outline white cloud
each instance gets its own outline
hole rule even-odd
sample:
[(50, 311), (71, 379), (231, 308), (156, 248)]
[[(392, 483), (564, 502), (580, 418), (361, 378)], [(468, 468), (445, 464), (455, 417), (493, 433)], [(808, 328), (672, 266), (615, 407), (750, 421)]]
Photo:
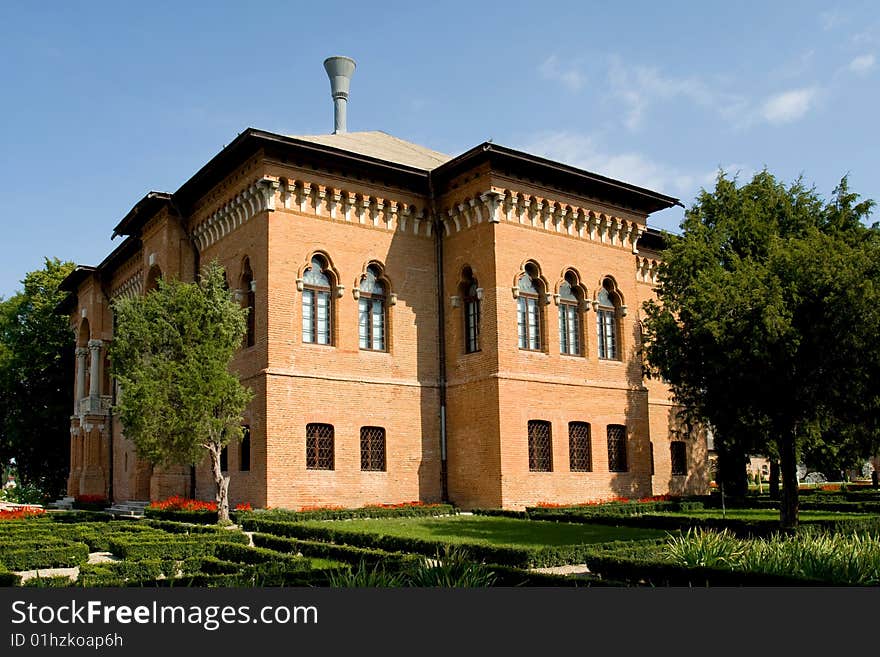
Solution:
[(824, 11), (819, 14), (819, 23), (824, 31), (830, 31), (847, 21), (846, 17), (841, 13), (839, 9), (833, 9), (835, 10)]
[(649, 108), (659, 102), (666, 102), (677, 99), (682, 99), (695, 105), (709, 109), (729, 120), (742, 112), (746, 104), (745, 98), (739, 95), (716, 90), (699, 78), (691, 77), (678, 78), (665, 75), (656, 67), (636, 66), (626, 66), (618, 56), (611, 57), (608, 73), (608, 78), (611, 89), (611, 95), (625, 107), (624, 124), (630, 131), (638, 131)]
[(760, 109), (760, 117), (772, 124), (778, 124), (789, 123), (801, 119), (814, 105), (818, 91), (814, 86), (809, 88), (796, 89), (778, 93), (768, 98), (762, 105)]
[(850, 61), (847, 68), (852, 72), (862, 75), (867, 73), (873, 69), (876, 63), (875, 54), (865, 54), (856, 57)]
[(586, 78), (576, 66), (568, 66), (563, 69), (560, 63), (559, 58), (555, 55), (549, 55), (540, 66), (538, 70), (545, 79), (560, 82), (570, 91), (578, 91), (586, 84)]
[(689, 198), (702, 186), (712, 186), (718, 169), (698, 172), (686, 171), (655, 161), (643, 154), (636, 152), (609, 154), (592, 135), (561, 131), (541, 133), (526, 140), (518, 147), (525, 151), (599, 174), (670, 195)]

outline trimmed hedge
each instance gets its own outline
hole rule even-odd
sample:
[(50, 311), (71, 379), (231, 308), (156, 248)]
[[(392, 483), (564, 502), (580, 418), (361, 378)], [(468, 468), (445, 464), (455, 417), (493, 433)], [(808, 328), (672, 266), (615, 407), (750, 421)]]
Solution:
[(7, 571), (4, 568), (0, 567), (0, 587), (7, 587), (18, 586), (20, 583), (20, 576), (15, 573)]
[[(555, 512), (549, 513), (535, 512), (528, 515), (529, 519), (578, 523), (591, 523), (640, 528), (663, 529), (669, 531), (685, 531), (692, 528), (721, 529), (727, 528), (737, 536), (758, 538), (767, 537), (782, 530), (777, 519), (751, 520), (733, 518), (723, 518), (672, 516), (650, 514), (627, 516), (623, 515), (570, 513)], [(802, 523), (802, 526), (819, 527), (833, 531), (850, 532), (854, 531), (874, 533), (880, 532), (880, 516), (851, 519), (821, 520)]]
[(245, 543), (249, 542), (246, 535), (229, 531), (227, 535), (218, 536), (202, 535), (190, 537), (174, 537), (169, 535), (167, 538), (139, 540), (115, 537), (110, 539), (110, 551), (121, 558), (138, 561), (145, 559), (184, 559), (188, 557), (213, 555), (217, 548), (218, 544), (228, 542)]
[(666, 511), (687, 511), (702, 510), (705, 506), (703, 501), (689, 500), (676, 500), (674, 501), (640, 502), (611, 502), (595, 505), (560, 507), (527, 507), (525, 512), (528, 517), (535, 518), (537, 514), (543, 517), (558, 515), (566, 516), (575, 515), (583, 515), (592, 517), (609, 515), (617, 517), (628, 517)]
[(3, 549), (0, 553), (0, 565), (11, 571), (22, 571), (43, 568), (80, 566), (88, 561), (89, 547), (83, 543), (75, 542), (69, 544), (45, 547), (31, 547), (19, 549)]
[(163, 510), (146, 507), (143, 513), (146, 519), (165, 520), (198, 524), (216, 524), (218, 520), (218, 513), (215, 511), (197, 511), (175, 510)]
[(371, 567), (381, 563), (387, 565), (402, 567), (416, 561), (421, 558), (414, 555), (369, 548), (356, 547), (348, 545), (338, 545), (321, 541), (304, 540), (282, 537), (270, 534), (260, 533), (254, 533), (253, 540), (255, 545), (280, 552), (298, 553), (309, 557), (333, 559), (356, 565), (362, 562)]
[(238, 520), (240, 524), (251, 519), (260, 519), (291, 522), (313, 520), (338, 520), (360, 518), (430, 517), (448, 515), (453, 515), (457, 512), (452, 504), (433, 504), (420, 506), (410, 506), (397, 508), (375, 507), (364, 507), (356, 509), (331, 509), (308, 511), (295, 511), (282, 509), (260, 510), (238, 513)]

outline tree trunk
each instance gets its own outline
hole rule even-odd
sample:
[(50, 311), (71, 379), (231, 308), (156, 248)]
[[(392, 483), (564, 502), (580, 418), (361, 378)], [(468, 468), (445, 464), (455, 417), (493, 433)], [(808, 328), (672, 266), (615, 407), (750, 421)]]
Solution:
[(795, 432), (792, 432), (779, 440), (780, 465), (782, 478), (782, 497), (780, 507), (780, 521), (783, 529), (795, 529), (798, 524), (798, 498), (799, 494), (797, 477), (796, 448)]
[(780, 499), (780, 479), (779, 464), (776, 459), (770, 459), (769, 476), (769, 495), (771, 499), (776, 500)]
[(221, 467), (221, 458), (222, 446), (218, 443), (211, 443), (209, 450), (211, 454), (212, 471), (217, 489), (216, 498), (218, 510), (218, 524), (228, 524), (230, 521), (229, 512), (228, 495), (229, 477), (223, 474)]

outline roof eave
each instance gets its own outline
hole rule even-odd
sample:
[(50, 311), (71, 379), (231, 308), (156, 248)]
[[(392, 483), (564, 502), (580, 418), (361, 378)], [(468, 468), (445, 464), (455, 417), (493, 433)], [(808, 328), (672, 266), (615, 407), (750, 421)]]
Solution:
[(478, 163), (484, 161), (507, 164), (522, 170), (527, 170), (551, 181), (564, 181), (576, 187), (586, 187), (593, 191), (602, 191), (619, 201), (627, 201), (630, 206), (647, 214), (678, 205), (684, 207), (679, 199), (644, 188), (575, 167), (489, 142), (484, 142), (433, 170), (431, 175), (439, 181), (448, 180), (464, 170), (475, 165), (474, 160)]

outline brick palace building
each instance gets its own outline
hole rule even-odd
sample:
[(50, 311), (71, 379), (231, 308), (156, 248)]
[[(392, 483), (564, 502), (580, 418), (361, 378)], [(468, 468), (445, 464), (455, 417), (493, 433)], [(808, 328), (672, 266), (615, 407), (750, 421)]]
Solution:
[(641, 305), (653, 295), (662, 237), (645, 225), (648, 215), (678, 202), (662, 194), (492, 143), (483, 143), (453, 158), (381, 132), (345, 132), (345, 94), (334, 88), (338, 120), (334, 134), (292, 137), (248, 128), (173, 193), (149, 192), (113, 229), (124, 240), (97, 267), (78, 266), (61, 286), (70, 293), (62, 307), (77, 334), (75, 393), (70, 428), (69, 495), (104, 495), (115, 501), (157, 499), (176, 493), (210, 500), (215, 493), (208, 460), (191, 467), (154, 467), (140, 459), (111, 410), (115, 391), (105, 350), (113, 338), (113, 299), (147, 293), (161, 276), (193, 281), (201, 266), (215, 258), (224, 266), (233, 295), (251, 310), (247, 339), (232, 365), (256, 395), (245, 414), (245, 438), (227, 448), (231, 503), (286, 507), (449, 500), (462, 507), (506, 507), (707, 490), (706, 438), (680, 424), (663, 383), (643, 379), (639, 349)]

